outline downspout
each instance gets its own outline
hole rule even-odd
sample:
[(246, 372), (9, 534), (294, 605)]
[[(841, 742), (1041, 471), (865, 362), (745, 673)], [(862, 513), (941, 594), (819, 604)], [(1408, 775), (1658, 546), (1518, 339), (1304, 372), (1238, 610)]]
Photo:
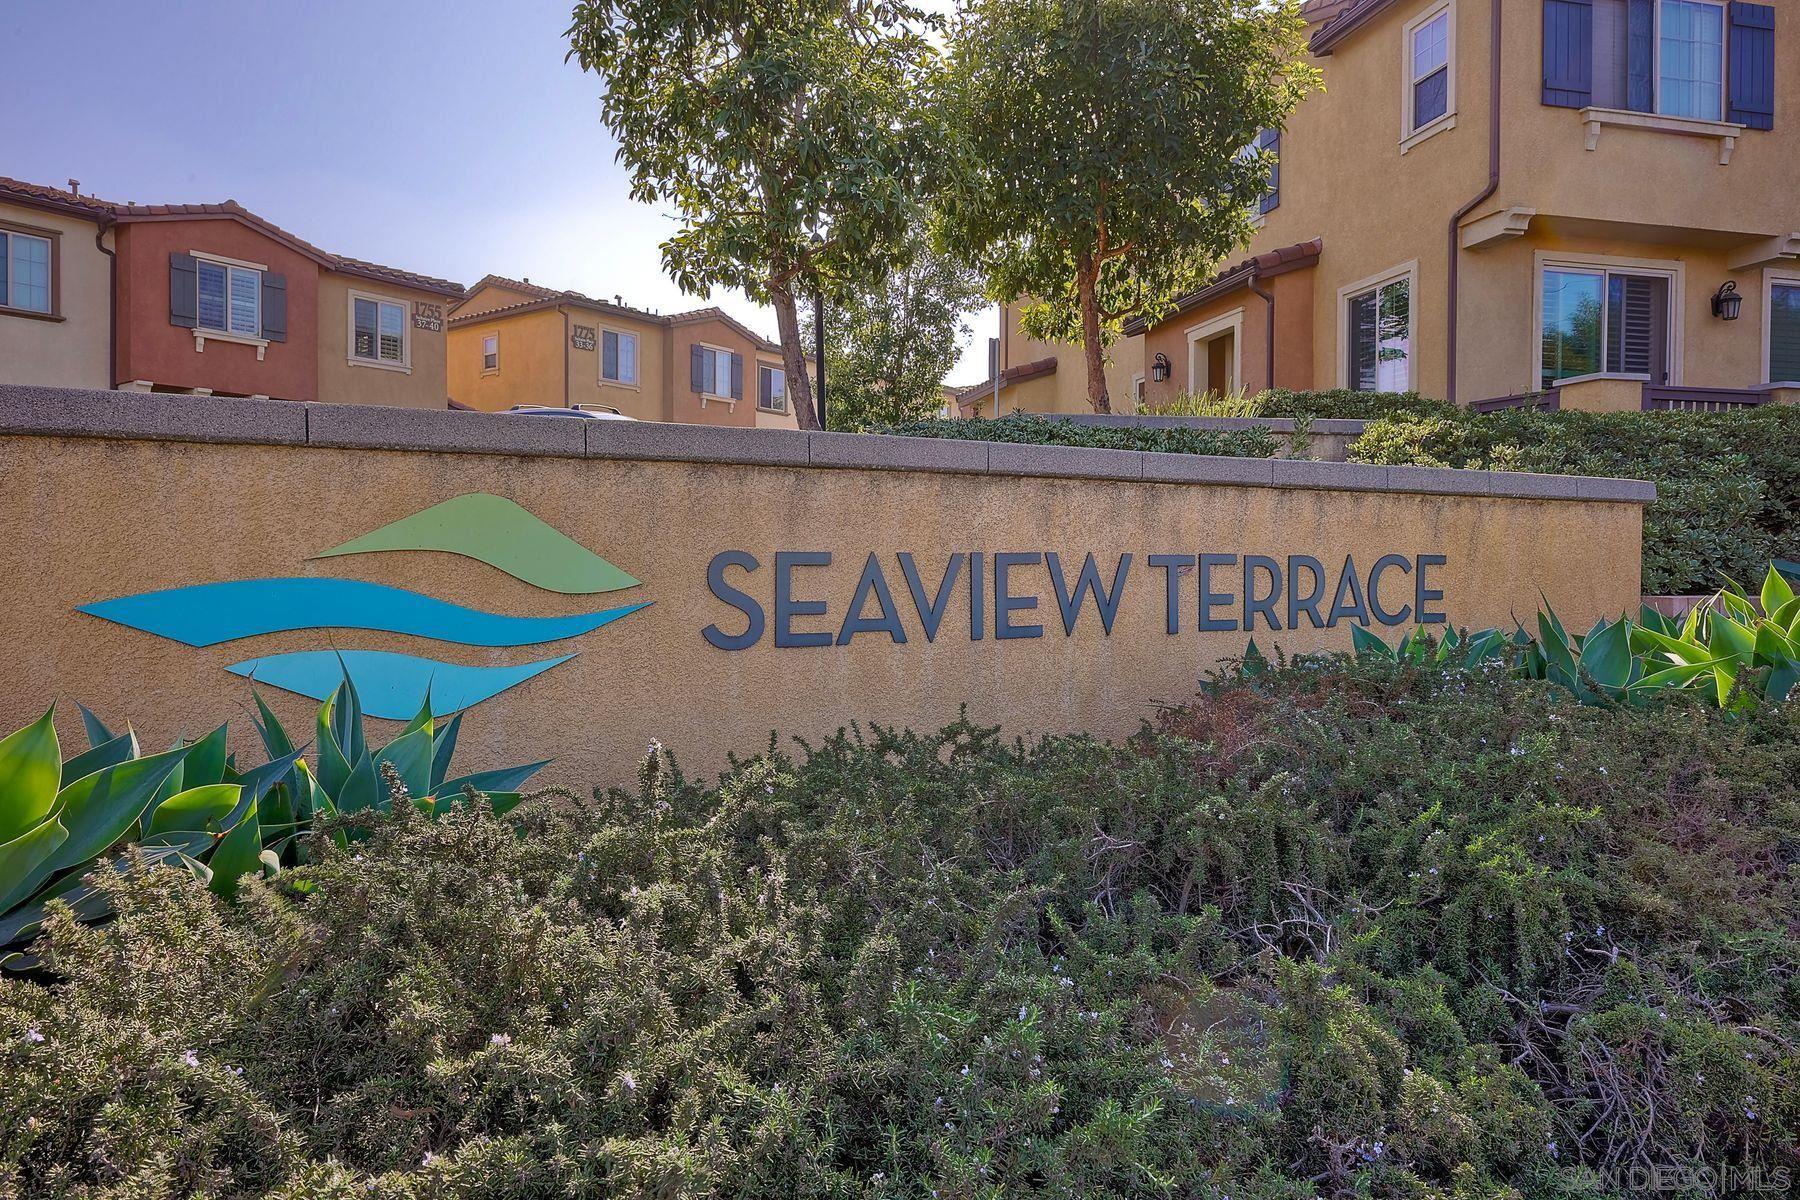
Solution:
[(1246, 284), (1250, 291), (1262, 299), (1266, 305), (1267, 325), (1267, 333), (1265, 351), (1265, 389), (1272, 389), (1276, 386), (1274, 381), (1275, 361), (1276, 300), (1272, 293), (1264, 289), (1258, 282), (1259, 267), (1253, 266)]
[(570, 370), (569, 355), (572, 344), (568, 310), (565, 305), (560, 304), (556, 307), (562, 316), (563, 332), (561, 350), (564, 359), (563, 382), (563, 407), (570, 408)]
[(109, 216), (99, 223), (95, 239), (96, 248), (109, 258), (109, 352), (108, 389), (116, 388), (118, 384), (117, 353), (117, 261), (115, 251), (102, 244), (105, 234), (116, 225)]
[(1491, 0), (1489, 144), (1489, 176), (1486, 188), (1457, 210), (1448, 223), (1448, 304), (1446, 401), (1455, 404), (1457, 388), (1458, 305), (1458, 275), (1460, 244), (1460, 222), (1497, 191), (1500, 178), (1500, 120), (1502, 52), (1502, 0)]

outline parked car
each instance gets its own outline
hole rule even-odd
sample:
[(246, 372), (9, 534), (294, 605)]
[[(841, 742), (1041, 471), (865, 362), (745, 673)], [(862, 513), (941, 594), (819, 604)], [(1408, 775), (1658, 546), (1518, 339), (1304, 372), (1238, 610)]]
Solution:
[(504, 411), (509, 413), (558, 417), (567, 417), (606, 420), (619, 420), (630, 421), (635, 419), (612, 410), (599, 409), (591, 406), (578, 406), (571, 408), (535, 405), (515, 405)]

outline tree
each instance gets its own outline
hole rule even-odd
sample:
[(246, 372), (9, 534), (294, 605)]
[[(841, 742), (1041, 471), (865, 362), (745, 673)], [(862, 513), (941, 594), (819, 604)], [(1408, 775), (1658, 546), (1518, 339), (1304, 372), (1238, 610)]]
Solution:
[(921, 244), (916, 253), (879, 285), (844, 296), (826, 311), (826, 357), (829, 392), (828, 421), (833, 428), (853, 431), (930, 417), (942, 407), (942, 382), (958, 362), (962, 340), (971, 332), (966, 316), (981, 303), (983, 286), (976, 274), (928, 245)]
[(880, 275), (903, 256), (914, 204), (937, 145), (930, 108), (916, 99), (937, 54), (926, 36), (935, 19), (897, 0), (579, 0), (568, 33), (571, 59), (605, 78), (601, 112), (630, 174), (633, 199), (672, 205), (686, 226), (662, 245), (663, 266), (684, 290), (704, 294), (716, 286), (734, 287), (775, 309), (791, 400), (802, 428), (818, 428), (797, 316), (796, 298), (819, 289), (836, 296)]
[(1109, 412), (1102, 353), (1125, 315), (1157, 318), (1250, 238), (1250, 208), (1267, 186), (1273, 157), (1247, 149), (1262, 129), (1279, 129), (1319, 75), (1302, 61), (1304, 26), (1292, 0), (969, 0), (953, 27), (945, 92), (947, 116), (959, 147), (958, 166), (940, 200), (952, 249), (969, 257), (989, 278), (991, 295), (1006, 303), (1030, 296), (1023, 323), (1032, 337), (1081, 343), (1085, 351), (1089, 402), (1096, 411)]

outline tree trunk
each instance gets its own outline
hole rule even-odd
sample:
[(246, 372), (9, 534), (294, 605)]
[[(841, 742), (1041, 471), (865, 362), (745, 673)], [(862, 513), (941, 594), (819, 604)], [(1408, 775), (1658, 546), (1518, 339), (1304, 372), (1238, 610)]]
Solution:
[(1077, 262), (1077, 290), (1081, 310), (1082, 342), (1086, 367), (1088, 398), (1094, 413), (1109, 414), (1111, 410), (1105, 375), (1101, 327), (1097, 294), (1097, 268), (1090, 255), (1082, 254)]
[(776, 316), (786, 378), (786, 391), (789, 404), (793, 407), (799, 427), (805, 430), (817, 430), (821, 428), (813, 398), (812, 381), (806, 367), (805, 352), (799, 325), (795, 298), (787, 284), (771, 286), (771, 300)]

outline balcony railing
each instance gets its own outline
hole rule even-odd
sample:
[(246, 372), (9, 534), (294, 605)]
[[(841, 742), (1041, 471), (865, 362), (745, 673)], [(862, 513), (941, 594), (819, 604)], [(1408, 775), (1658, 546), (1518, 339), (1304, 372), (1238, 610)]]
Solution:
[(1686, 387), (1646, 384), (1643, 391), (1642, 410), (1649, 411), (1727, 412), (1760, 406), (1768, 402), (1770, 397), (1766, 390)]
[(1545, 391), (1515, 394), (1473, 402), (1469, 407), (1474, 411), (1482, 414), (1517, 409), (1544, 411), (1557, 411), (1560, 407), (1560, 390), (1552, 388)]

